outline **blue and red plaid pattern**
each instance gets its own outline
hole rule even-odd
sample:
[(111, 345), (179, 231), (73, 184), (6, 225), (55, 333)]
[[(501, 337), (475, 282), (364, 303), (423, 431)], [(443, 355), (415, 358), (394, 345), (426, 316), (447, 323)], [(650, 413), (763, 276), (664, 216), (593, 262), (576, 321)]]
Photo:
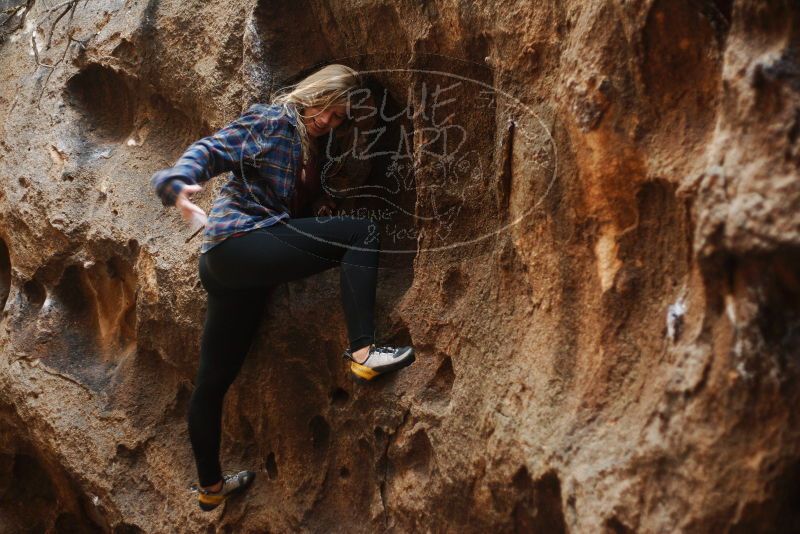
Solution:
[(223, 172), (230, 172), (208, 215), (208, 222), (204, 230), (201, 253), (206, 252), (232, 235), (271, 225), (290, 216), (290, 200), (294, 192), (297, 171), (301, 168), (301, 142), (296, 128), (297, 112), (293, 106), (276, 104), (255, 104), (237, 119), (214, 134), (199, 140), (189, 146), (173, 167), (156, 172), (150, 180), (164, 206), (173, 206), (179, 193), (186, 185), (202, 183)]

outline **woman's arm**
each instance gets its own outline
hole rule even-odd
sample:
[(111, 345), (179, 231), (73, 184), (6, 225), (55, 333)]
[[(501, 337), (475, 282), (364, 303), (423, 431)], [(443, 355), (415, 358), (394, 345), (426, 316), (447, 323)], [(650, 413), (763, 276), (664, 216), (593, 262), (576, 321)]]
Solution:
[(270, 121), (264, 117), (259, 105), (254, 105), (243, 115), (214, 134), (199, 140), (189, 146), (173, 167), (156, 172), (150, 180), (164, 206), (174, 206), (182, 190), (188, 185), (195, 185), (202, 183), (223, 172), (232, 170), (242, 165), (244, 159), (256, 157), (262, 149), (264, 135)]

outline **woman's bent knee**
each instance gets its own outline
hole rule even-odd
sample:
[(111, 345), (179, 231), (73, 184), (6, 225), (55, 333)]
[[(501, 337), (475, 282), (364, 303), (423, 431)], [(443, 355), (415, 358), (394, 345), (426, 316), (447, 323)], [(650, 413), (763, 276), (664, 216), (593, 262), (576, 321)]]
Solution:
[(370, 219), (362, 218), (349, 218), (349, 222), (351, 229), (351, 244), (362, 246), (366, 248), (378, 250), (380, 247), (380, 231), (378, 225)]

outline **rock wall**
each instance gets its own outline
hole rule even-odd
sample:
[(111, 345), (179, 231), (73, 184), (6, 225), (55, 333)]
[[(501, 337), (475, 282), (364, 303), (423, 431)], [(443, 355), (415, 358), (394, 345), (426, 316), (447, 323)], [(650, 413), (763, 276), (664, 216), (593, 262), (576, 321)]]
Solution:
[[(800, 348), (800, 7), (788, 0), (614, 0), (487, 3), (257, 0), (211, 3), (170, 0), (5, 1), (0, 3), (0, 115), (0, 525), (10, 532), (512, 532), (788, 532), (800, 530)], [(196, 369), (206, 299), (197, 274), (199, 239), (150, 191), (149, 176), (174, 161), (186, 146), (316, 66), (334, 60), (368, 73), (371, 87), (396, 116), (374, 148), (405, 145), (408, 158), (352, 158), (345, 175), (383, 194), (345, 200), (344, 209), (364, 208), (380, 222), (383, 246), (378, 297), (379, 339), (416, 346), (418, 363), (394, 377), (369, 385), (351, 383), (340, 356), (346, 340), (336, 271), (275, 288), (249, 358), (226, 399), (223, 435), (224, 468), (254, 468), (260, 473), (251, 492), (208, 515), (199, 511), (187, 487), (196, 478), (184, 419)], [(440, 123), (426, 111), (449, 79), (452, 93), (439, 111), (454, 114)], [(217, 177), (195, 198), (207, 210), (223, 179)], [(457, 150), (447, 149), (449, 125), (462, 136)]]

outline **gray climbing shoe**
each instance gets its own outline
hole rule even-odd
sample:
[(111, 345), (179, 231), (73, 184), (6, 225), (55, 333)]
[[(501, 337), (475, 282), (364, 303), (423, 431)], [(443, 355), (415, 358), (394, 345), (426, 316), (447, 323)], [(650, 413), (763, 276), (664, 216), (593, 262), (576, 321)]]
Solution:
[(344, 352), (343, 357), (350, 360), (350, 371), (355, 378), (361, 381), (370, 381), (380, 375), (392, 372), (411, 365), (415, 360), (415, 356), (414, 349), (409, 346), (398, 347), (384, 346), (378, 347), (373, 344), (370, 347), (367, 358), (363, 363), (359, 363), (354, 360), (352, 356), (352, 352), (348, 349)]
[(241, 492), (251, 485), (255, 477), (256, 473), (252, 471), (241, 471), (237, 473), (228, 474), (223, 476), (223, 487), (217, 492), (213, 492), (203, 489), (198, 483), (191, 486), (191, 491), (196, 492), (198, 497), (198, 503), (201, 509), (205, 511), (210, 511), (214, 509), (224, 502), (228, 497)]

